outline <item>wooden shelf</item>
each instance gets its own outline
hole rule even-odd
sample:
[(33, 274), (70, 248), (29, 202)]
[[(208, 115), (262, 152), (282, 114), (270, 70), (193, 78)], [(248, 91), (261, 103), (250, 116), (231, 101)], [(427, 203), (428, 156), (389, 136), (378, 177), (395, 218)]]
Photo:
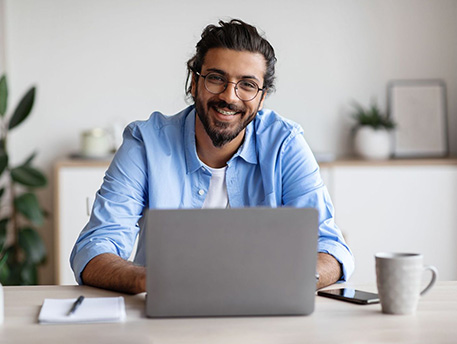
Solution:
[[(457, 157), (443, 158), (423, 158), (399, 159), (377, 160), (366, 160), (353, 157), (348, 157), (346, 158), (341, 158), (328, 162), (318, 162), (321, 167), (329, 167), (360, 166), (374, 166), (372, 167), (381, 166), (421, 166), (446, 165), (453, 166), (457, 165)], [(68, 158), (56, 162), (56, 167), (76, 167), (80, 166), (83, 167), (87, 166), (91, 167), (104, 166), (108, 167), (112, 159), (72, 159)]]
[(428, 158), (400, 159), (378, 160), (365, 160), (351, 157), (353, 158), (344, 158), (338, 159), (334, 161), (328, 162), (323, 162), (319, 163), (319, 166), (329, 168), (333, 167), (358, 166), (365, 167), (392, 166), (434, 166), (439, 165), (441, 166), (446, 165), (453, 166), (457, 165), (457, 157), (447, 158)]
[(75, 159), (67, 158), (67, 159), (58, 160), (55, 164), (55, 168), (68, 167), (96, 167), (100, 166), (101, 167), (105, 166), (108, 167), (112, 159)]

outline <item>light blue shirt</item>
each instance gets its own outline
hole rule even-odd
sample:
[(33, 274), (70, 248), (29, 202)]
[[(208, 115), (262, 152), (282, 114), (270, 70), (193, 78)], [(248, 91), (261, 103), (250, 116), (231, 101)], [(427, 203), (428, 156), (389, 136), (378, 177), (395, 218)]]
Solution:
[[(210, 183), (211, 173), (199, 159), (196, 151), (195, 132), (195, 108), (191, 106), (173, 116), (165, 116), (158, 112), (153, 113), (148, 120), (132, 122), (124, 131), (123, 142), (106, 172), (102, 186), (97, 193), (89, 222), (82, 231), (71, 253), (70, 262), (78, 283), (82, 283), (80, 275), (87, 263), (96, 256), (103, 253), (113, 253), (127, 260), (131, 254), (136, 238), (139, 232), (138, 249), (134, 261), (140, 265), (145, 265), (145, 252), (143, 234), (138, 223), (145, 209), (202, 208)], [(353, 256), (334, 221), (333, 206), (326, 188), (321, 178), (318, 165), (303, 136), (303, 131), (299, 125), (282, 117), (270, 110), (262, 110), (247, 127), (243, 144), (227, 163), (226, 182), (229, 203), (231, 208), (264, 206), (269, 207), (287, 206), (316, 208), (319, 212), (319, 228), (318, 251), (331, 254), (341, 263), (343, 271), (342, 280), (347, 280), (354, 270)]]

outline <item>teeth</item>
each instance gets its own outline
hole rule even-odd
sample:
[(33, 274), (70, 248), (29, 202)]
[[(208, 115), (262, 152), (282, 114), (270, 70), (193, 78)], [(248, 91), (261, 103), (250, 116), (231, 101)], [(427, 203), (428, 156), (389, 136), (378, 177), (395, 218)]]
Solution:
[(237, 113), (234, 111), (226, 111), (219, 108), (216, 108), (217, 111), (224, 115), (231, 116), (235, 115)]

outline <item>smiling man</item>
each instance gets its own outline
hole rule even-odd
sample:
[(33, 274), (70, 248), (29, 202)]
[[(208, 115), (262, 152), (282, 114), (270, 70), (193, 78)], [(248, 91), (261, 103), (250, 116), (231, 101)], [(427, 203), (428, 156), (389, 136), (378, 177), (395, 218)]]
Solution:
[[(274, 50), (267, 40), (260, 36), (256, 28), (239, 20), (233, 20), (206, 27), (196, 47), (196, 54), (188, 62), (188, 83), (186, 90), (195, 103), (172, 117), (156, 112), (146, 121), (138, 121), (129, 125), (124, 132), (124, 140), (106, 173), (103, 184), (97, 194), (90, 220), (79, 236), (70, 258), (77, 282), (130, 293), (144, 292), (146, 284), (144, 234), (137, 225), (146, 208), (215, 208), (264, 206), (271, 207), (291, 206), (316, 208), (319, 212), (319, 232), (317, 268), (319, 275), (318, 288), (343, 280), (347, 280), (354, 268), (353, 257), (333, 219), (333, 208), (327, 190), (320, 177), (318, 165), (304, 139), (301, 127), (270, 110), (262, 109), (265, 98), (274, 88), (276, 58)], [(135, 240), (139, 234), (138, 247), (134, 263), (127, 261), (133, 249)]]
[(195, 104), (197, 119), (195, 128), (197, 152), (200, 159), (209, 166), (219, 168), (224, 167), (229, 159), (241, 145), (243, 141), (246, 127), (255, 117), (262, 106), (265, 98), (264, 89), (259, 88), (258, 84), (263, 84), (263, 76), (265, 72), (265, 59), (262, 54), (245, 51), (238, 51), (225, 48), (212, 48), (206, 53), (203, 67), (201, 71), (197, 71), (192, 68), (193, 73), (191, 91)]

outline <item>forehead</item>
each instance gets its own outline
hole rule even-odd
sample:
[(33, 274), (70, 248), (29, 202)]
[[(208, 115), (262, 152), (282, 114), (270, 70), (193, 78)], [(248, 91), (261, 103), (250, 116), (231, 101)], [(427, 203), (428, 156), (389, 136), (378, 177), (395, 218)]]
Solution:
[(219, 70), (232, 77), (239, 79), (252, 76), (262, 82), (263, 82), (263, 78), (266, 71), (266, 61), (262, 54), (245, 51), (239, 51), (223, 48), (212, 48), (206, 53), (202, 69), (203, 73), (210, 70)]

